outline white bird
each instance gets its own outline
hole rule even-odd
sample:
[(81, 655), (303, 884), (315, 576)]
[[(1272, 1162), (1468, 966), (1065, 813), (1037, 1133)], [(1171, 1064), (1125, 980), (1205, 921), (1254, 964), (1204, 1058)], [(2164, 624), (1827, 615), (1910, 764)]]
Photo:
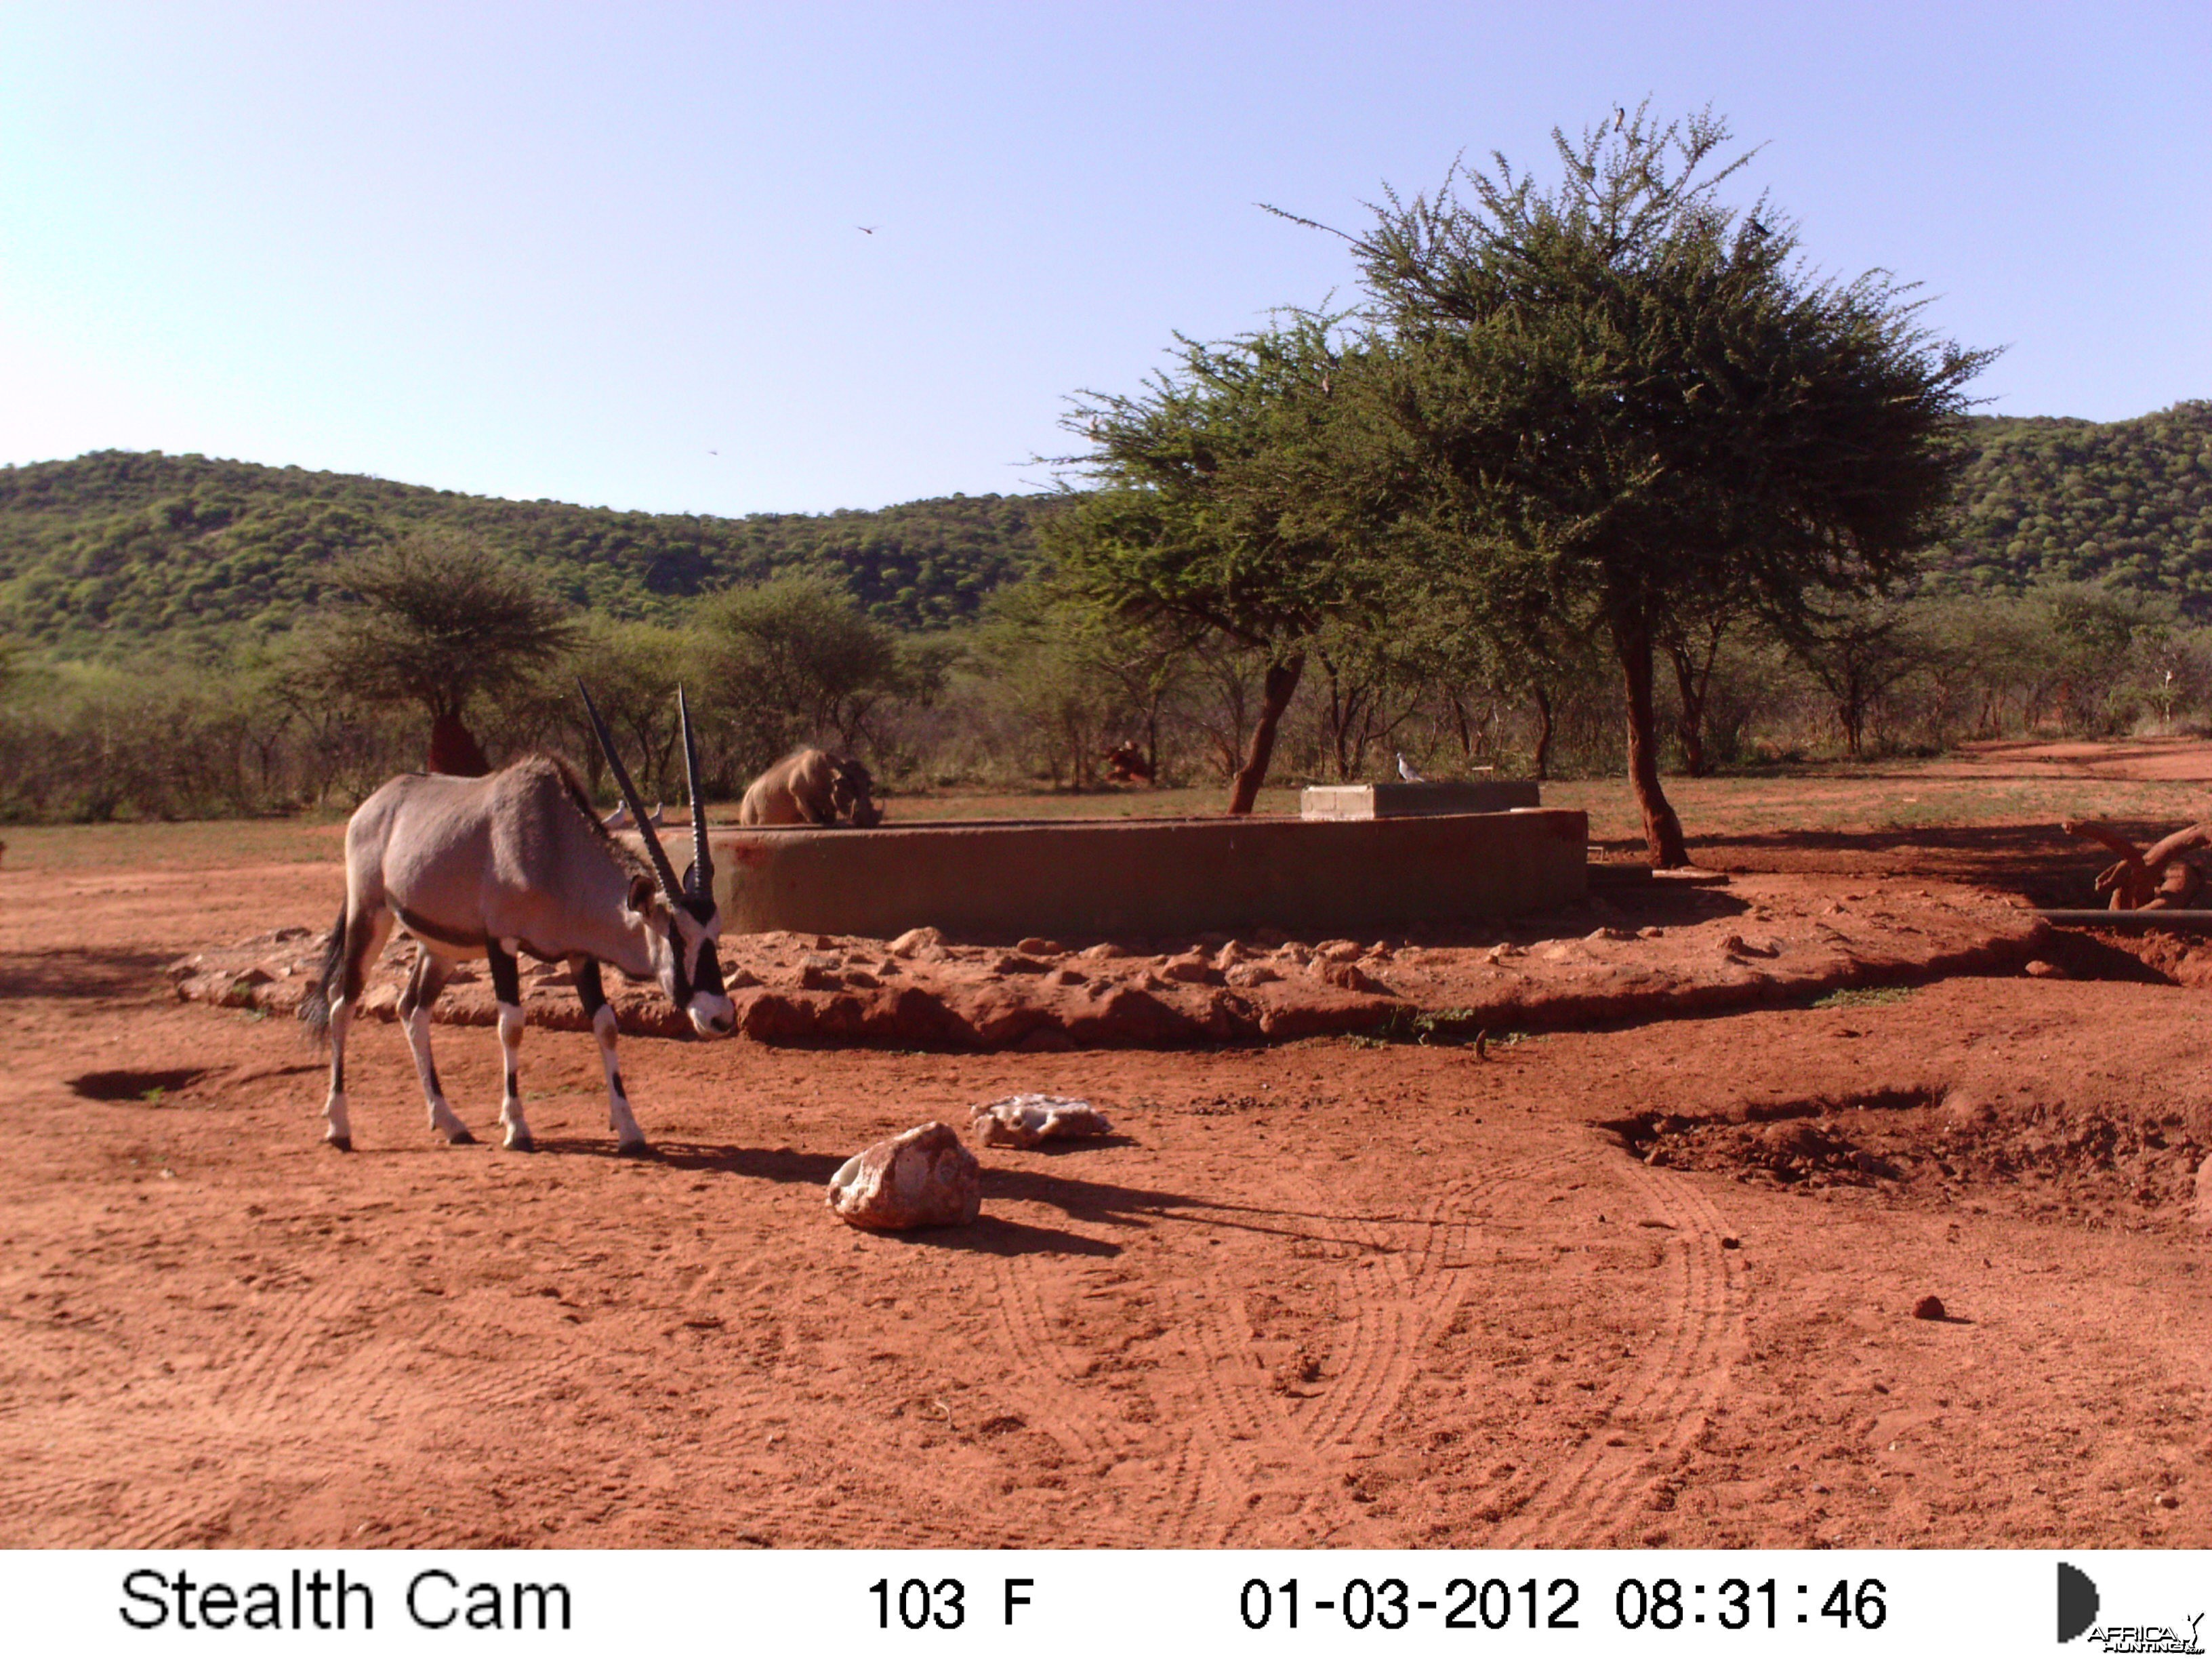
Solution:
[(1428, 781), (1407, 762), (1400, 751), (1396, 756), (1397, 768), (1401, 780), (1409, 783), (1424, 783)]
[(1616, 112), (1615, 131), (1620, 131), (1624, 127), (1626, 116), (1625, 107), (1617, 106)]

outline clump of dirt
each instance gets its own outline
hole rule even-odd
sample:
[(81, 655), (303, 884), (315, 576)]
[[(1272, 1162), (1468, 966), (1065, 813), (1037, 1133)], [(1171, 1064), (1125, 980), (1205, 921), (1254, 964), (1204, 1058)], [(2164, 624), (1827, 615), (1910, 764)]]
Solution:
[(1653, 1166), (1730, 1173), (1740, 1182), (1812, 1191), (1832, 1188), (1874, 1188), (1903, 1201), (1951, 1202), (1967, 1194), (2008, 1198), (2039, 1212), (2060, 1215), (2093, 1225), (2148, 1226), (2176, 1224), (2187, 1218), (2194, 1200), (2195, 1175), (2212, 1143), (2212, 1133), (2175, 1113), (2137, 1120), (2108, 1109), (1990, 1100), (1938, 1085), (1911, 1083), (1831, 1097), (1753, 1104), (1724, 1118), (1649, 1113), (1607, 1125), (1631, 1153)]

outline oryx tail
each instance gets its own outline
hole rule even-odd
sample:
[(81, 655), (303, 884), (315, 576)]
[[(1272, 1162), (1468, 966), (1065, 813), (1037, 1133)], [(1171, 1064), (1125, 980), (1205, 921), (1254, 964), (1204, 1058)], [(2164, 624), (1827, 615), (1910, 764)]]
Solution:
[(346, 908), (342, 903), (337, 919), (326, 939), (312, 981), (300, 1006), (297, 1014), (318, 1043), (327, 1042), (331, 1005), (337, 994), (346, 929)]

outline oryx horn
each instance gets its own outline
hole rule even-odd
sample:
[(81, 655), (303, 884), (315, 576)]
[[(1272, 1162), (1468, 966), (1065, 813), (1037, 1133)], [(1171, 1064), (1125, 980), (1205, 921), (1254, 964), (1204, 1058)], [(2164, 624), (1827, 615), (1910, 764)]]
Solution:
[(712, 892), (713, 868), (702, 799), (699, 784), (696, 745), (684, 688), (678, 685), (679, 717), (686, 769), (686, 783), (693, 828), (694, 860), (687, 878), (694, 897)]
[(611, 769), (663, 892), (671, 904), (678, 903), (683, 896), (663, 846), (631, 779), (618, 756), (613, 738), (580, 679), (576, 683), (599, 744)]

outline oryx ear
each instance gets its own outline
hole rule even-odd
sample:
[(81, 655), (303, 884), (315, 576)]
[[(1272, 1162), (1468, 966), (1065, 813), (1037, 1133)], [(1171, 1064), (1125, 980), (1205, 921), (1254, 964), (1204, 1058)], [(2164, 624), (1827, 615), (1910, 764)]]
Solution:
[(658, 889), (653, 878), (643, 872), (632, 875), (625, 901), (626, 906), (630, 911), (641, 916), (650, 914)]

